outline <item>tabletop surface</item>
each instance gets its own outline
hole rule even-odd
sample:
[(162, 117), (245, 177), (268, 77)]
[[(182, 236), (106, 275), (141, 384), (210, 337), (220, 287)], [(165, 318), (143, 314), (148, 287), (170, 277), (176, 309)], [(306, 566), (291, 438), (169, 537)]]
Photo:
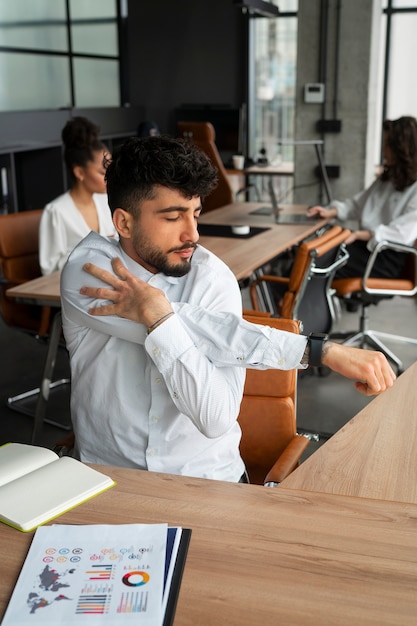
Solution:
[[(200, 223), (215, 224), (246, 225), (268, 228), (267, 230), (248, 239), (236, 237), (232, 238), (200, 236), (200, 243), (213, 252), (229, 266), (238, 280), (249, 277), (252, 272), (306, 237), (314, 233), (317, 228), (325, 224), (326, 220), (314, 221), (310, 224), (275, 224), (272, 216), (258, 215), (251, 215), (251, 212), (268, 204), (267, 202), (261, 203), (252, 203), (245, 202), (232, 204), (201, 215), (199, 219)], [(60, 301), (59, 271), (49, 275), (40, 277), (7, 290), (7, 294), (11, 297), (40, 300), (42, 304), (55, 303)], [(284, 211), (300, 213), (305, 213), (306, 205), (284, 205)]]
[[(320, 220), (305, 224), (276, 224), (272, 215), (266, 215), (252, 214), (253, 211), (262, 207), (268, 206), (269, 202), (257, 203), (244, 202), (234, 203), (202, 214), (198, 220), (203, 224), (214, 224), (247, 225), (255, 227), (263, 227), (268, 229), (248, 239), (237, 237), (233, 238), (200, 236), (199, 242), (221, 258), (232, 270), (238, 280), (247, 278), (256, 270), (275, 257), (297, 244), (303, 239), (315, 233), (317, 229), (326, 224), (328, 220)], [(283, 205), (283, 212), (300, 213), (305, 213), (308, 205)]]
[[(365, 624), (376, 625), (417, 623), (417, 596), (415, 589), (417, 570), (417, 505), (413, 505), (277, 488), (271, 489), (259, 486), (229, 483), (117, 468), (98, 466), (100, 470), (117, 480), (115, 487), (56, 519), (57, 523), (91, 524), (102, 523), (166, 523), (193, 529), (176, 613), (175, 626), (217, 625), (246, 626)], [(0, 619), (3, 613), (24, 560), (32, 536), (0, 524)]]
[(26, 298), (30, 299), (35, 298), (44, 299), (44, 300), (52, 303), (60, 301), (60, 271), (48, 275), (42, 276), (17, 286), (11, 288), (7, 290), (7, 295), (11, 297), (20, 298)]
[(287, 487), (329, 493), (399, 501), (417, 504), (417, 395), (416, 391), (417, 361), (401, 375), (390, 389), (374, 399), (281, 483), (282, 488)]
[(254, 165), (243, 168), (245, 169), (240, 170), (232, 168), (227, 168), (226, 170), (228, 175), (251, 175), (284, 176), (294, 176), (294, 162), (282, 162), (276, 164), (258, 165)]

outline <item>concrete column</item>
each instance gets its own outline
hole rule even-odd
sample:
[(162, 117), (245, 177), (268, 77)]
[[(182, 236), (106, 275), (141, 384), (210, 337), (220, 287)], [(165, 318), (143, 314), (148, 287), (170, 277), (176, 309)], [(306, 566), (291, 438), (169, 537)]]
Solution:
[[(297, 140), (324, 140), (325, 164), (339, 166), (341, 176), (330, 179), (333, 198), (342, 200), (358, 192), (370, 183), (374, 174), (376, 137), (380, 137), (381, 119), (379, 112), (382, 95), (378, 81), (379, 39), (382, 9), (380, 0), (299, 0), (297, 84), (295, 136)], [(312, 146), (298, 146), (295, 152), (295, 183), (296, 187), (316, 180), (314, 170), (317, 164)], [(305, 83), (325, 82), (325, 102), (321, 104), (308, 104), (304, 102), (304, 89)], [(312, 203), (318, 202), (326, 203), (326, 196), (318, 194), (318, 185), (295, 190), (294, 201)], [(319, 132), (316, 125), (319, 120), (341, 120), (341, 132)], [(324, 14), (327, 18), (323, 27)]]

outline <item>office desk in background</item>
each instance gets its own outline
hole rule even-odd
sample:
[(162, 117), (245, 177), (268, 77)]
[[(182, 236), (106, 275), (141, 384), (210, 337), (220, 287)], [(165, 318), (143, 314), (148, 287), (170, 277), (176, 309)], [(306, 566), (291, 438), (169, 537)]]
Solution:
[[(278, 196), (283, 200), (287, 197), (288, 193), (286, 179), (294, 177), (294, 163), (290, 162), (282, 162), (275, 165), (270, 164), (266, 165), (254, 165), (246, 167), (241, 170), (227, 168), (226, 172), (230, 179), (231, 184), (235, 194), (240, 192), (242, 189), (247, 187), (253, 180), (259, 177), (262, 188), (261, 193), (255, 182), (256, 194), (260, 201), (262, 194), (266, 191), (271, 199), (274, 193), (273, 189), (274, 181), (279, 183), (279, 192)], [(265, 190), (263, 184), (265, 180), (267, 189)], [(284, 182), (284, 188), (281, 187)]]
[(294, 163), (290, 162), (281, 162), (280, 164), (274, 165), (269, 164), (267, 165), (253, 165), (240, 170), (227, 168), (226, 170), (227, 174), (233, 176), (238, 175), (243, 176), (247, 175), (264, 176), (285, 176), (294, 177)]
[[(55, 272), (49, 275), (42, 276), (7, 290), (7, 295), (14, 298), (18, 301), (34, 304), (41, 306), (51, 306), (55, 311), (52, 322), (48, 340), (48, 348), (41, 380), (39, 387), (39, 392), (34, 415), (31, 444), (36, 444), (39, 439), (42, 425), (46, 415), (46, 410), (50, 392), (51, 384), (62, 327), (61, 313), (60, 288), (60, 272)], [(58, 427), (63, 427), (58, 423)]]
[[(200, 224), (208, 224), (229, 225), (233, 226), (242, 225), (265, 228), (266, 230), (249, 238), (241, 237), (200, 236), (199, 243), (214, 253), (228, 265), (238, 280), (248, 278), (254, 272), (270, 261), (307, 237), (312, 236), (320, 228), (326, 225), (330, 221), (326, 219), (316, 220), (302, 224), (294, 224), (276, 223), (273, 215), (267, 215), (253, 214), (253, 211), (266, 206), (267, 202), (258, 203), (246, 202), (241, 203), (237, 202), (202, 214), (199, 219)], [(283, 212), (305, 214), (308, 205), (283, 205)]]
[[(300, 491), (198, 479), (98, 465), (100, 470), (116, 479), (117, 486), (56, 519), (53, 523), (84, 524), (157, 523), (161, 522), (193, 529), (174, 622), (175, 626), (248, 626), (369, 625), (415, 624), (417, 620), (417, 596), (415, 589), (417, 566), (417, 505), (413, 505)], [(0, 534), (0, 618), (3, 613), (24, 560), (32, 536), (1, 524)]]
[(348, 496), (356, 496), (417, 504), (417, 361), (397, 379), (393, 387), (374, 399), (352, 419), (297, 468), (290, 476), (281, 483), (281, 488), (291, 488)]

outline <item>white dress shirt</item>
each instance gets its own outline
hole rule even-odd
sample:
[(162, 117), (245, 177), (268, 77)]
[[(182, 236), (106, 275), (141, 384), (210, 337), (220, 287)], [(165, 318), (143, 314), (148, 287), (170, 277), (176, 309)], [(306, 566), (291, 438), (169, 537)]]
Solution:
[(382, 181), (378, 178), (369, 188), (359, 193), (352, 198), (343, 202), (333, 201), (329, 205), (336, 208), (338, 216), (341, 220), (354, 219), (358, 220), (360, 229), (369, 230), (373, 235), (367, 245), (368, 249), (372, 251), (378, 243), (385, 240), (409, 245), (413, 245), (417, 237), (417, 181), (402, 191), (396, 190), (390, 181)]
[[(66, 192), (46, 205), (42, 214), (39, 231), (39, 258), (42, 274), (46, 275), (58, 270), (61, 270), (73, 248), (91, 231), (83, 216), (76, 206), (69, 192)], [(118, 237), (117, 232), (113, 224), (110, 210), (107, 199), (107, 194), (93, 194), (93, 198), (97, 211), (100, 234), (106, 237)]]
[[(223, 480), (238, 481), (245, 469), (238, 450), (241, 432), (236, 420), (241, 402), (246, 367), (292, 369), (300, 364), (307, 338), (244, 322), (241, 317), (241, 296), (236, 279), (224, 263), (200, 245), (192, 257), (190, 273), (180, 278), (150, 273), (124, 254), (118, 243), (109, 241), (92, 233), (75, 248), (62, 272), (61, 289), (64, 333), (71, 359), (72, 379), (71, 412), (80, 458), (84, 461)], [(82, 285), (99, 286), (101, 282), (82, 271), (82, 266), (87, 260), (112, 272), (110, 259), (118, 255), (132, 273), (165, 292), (176, 313), (148, 335), (143, 325), (115, 316), (92, 317), (86, 311), (96, 302), (78, 293)]]

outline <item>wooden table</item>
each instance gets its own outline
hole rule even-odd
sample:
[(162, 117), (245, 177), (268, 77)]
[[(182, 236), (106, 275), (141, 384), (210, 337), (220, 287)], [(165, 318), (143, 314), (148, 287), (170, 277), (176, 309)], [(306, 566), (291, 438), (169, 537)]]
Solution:
[[(101, 466), (100, 470), (112, 476), (118, 482), (115, 487), (58, 518), (55, 522), (75, 524), (160, 522), (192, 528), (192, 536), (176, 613), (175, 626), (289, 626), (396, 625), (417, 624), (417, 596), (415, 588), (417, 573), (417, 505), (413, 505), (291, 490), (221, 482)], [(0, 524), (0, 618), (3, 613), (24, 560), (32, 536)]]
[(226, 171), (228, 175), (247, 175), (270, 176), (294, 176), (294, 162), (282, 162), (276, 165), (270, 164), (262, 166), (263, 165), (254, 165), (246, 167), (240, 170), (232, 168), (227, 168)]
[(7, 296), (16, 298), (21, 301), (25, 301), (38, 304), (42, 306), (51, 306), (60, 307), (60, 272), (58, 271), (46, 276), (42, 276), (17, 286), (11, 288), (7, 290)]
[[(240, 177), (238, 180), (244, 179), (245, 183), (243, 189), (235, 189), (235, 194), (238, 194), (248, 188), (250, 181), (250, 177), (260, 177), (262, 184), (267, 178), (268, 193), (273, 203), (276, 195), (273, 184), (274, 179), (283, 177), (288, 178), (294, 176), (294, 162), (282, 162), (275, 165), (272, 164), (262, 165), (255, 164), (239, 170), (232, 168), (231, 169), (227, 168), (226, 172), (228, 176), (236, 177)], [(261, 194), (256, 184), (255, 189), (257, 198), (261, 200)], [(287, 194), (283, 194), (281, 190), (279, 195), (285, 198)]]
[[(39, 441), (43, 422), (45, 418), (50, 391), (55, 384), (51, 383), (62, 329), (60, 291), (60, 272), (55, 272), (49, 275), (42, 276), (7, 290), (7, 295), (15, 298), (19, 301), (44, 306), (50, 306), (55, 309), (48, 340), (48, 349), (46, 357), (35, 410), (34, 417), (31, 443), (35, 444)], [(68, 431), (68, 428), (52, 420), (55, 425)], [(70, 381), (60, 380), (57, 385), (66, 384)]]
[(417, 361), (399, 377), (391, 388), (373, 400), (304, 462), (286, 479), (280, 484), (282, 488), (292, 488), (310, 490), (332, 494), (338, 494), (404, 502), (417, 504), (417, 394), (416, 390)]
[[(266, 205), (263, 203), (256, 203), (245, 202), (241, 203), (235, 203), (201, 214), (199, 221), (203, 224), (245, 225), (256, 227), (264, 227), (269, 229), (250, 238), (200, 236), (199, 243), (213, 252), (231, 268), (238, 280), (248, 278), (253, 272), (307, 237), (314, 234), (316, 230), (328, 223), (328, 219), (314, 220), (307, 224), (276, 224), (272, 215), (266, 215), (252, 214), (253, 211)], [(305, 213), (308, 205), (283, 205), (283, 211), (291, 213)]]

